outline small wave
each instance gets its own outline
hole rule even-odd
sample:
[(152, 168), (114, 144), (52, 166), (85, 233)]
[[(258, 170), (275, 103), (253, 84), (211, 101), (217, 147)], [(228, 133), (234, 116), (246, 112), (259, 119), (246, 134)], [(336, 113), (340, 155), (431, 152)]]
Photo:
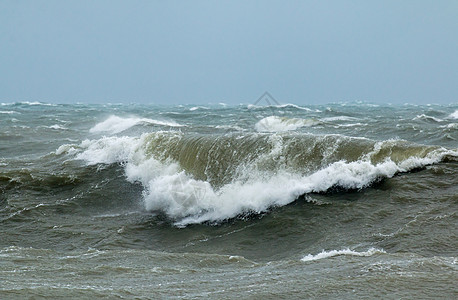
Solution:
[[(302, 107), (294, 104), (287, 103), (287, 104), (276, 105), (273, 107), (282, 108), (293, 108), (301, 110), (310, 111), (314, 111), (311, 109), (306, 107)], [(317, 110), (315, 111), (319, 112), (321, 111)]]
[(188, 110), (193, 111), (201, 109), (207, 110), (210, 108), (201, 106), (195, 106), (197, 107), (193, 107)]
[(58, 130), (67, 130), (69, 129), (65, 127), (57, 124), (53, 124), (55, 125), (47, 126), (47, 128)]
[(424, 120), (437, 122), (440, 123), (438, 122), (443, 122), (443, 120), (441, 119), (430, 116), (423, 114), (420, 115), (416, 116), (416, 117), (412, 119), (415, 120)]
[(323, 122), (327, 122), (344, 121), (353, 121), (358, 120), (357, 118), (346, 116), (338, 116), (334, 117), (330, 117), (321, 119)]
[(320, 253), (315, 255), (309, 254), (305, 256), (300, 260), (304, 262), (313, 261), (314, 261), (331, 257), (344, 255), (355, 256), (371, 256), (377, 254), (382, 254), (386, 253), (385, 251), (381, 249), (371, 248), (366, 251), (360, 252), (355, 251), (348, 248), (340, 250), (338, 250), (323, 251)]
[(310, 112), (314, 111), (315, 112), (321, 112), (321, 111), (317, 109), (313, 110), (307, 107), (297, 106), (299, 105), (294, 104), (286, 103), (288, 104), (269, 105), (258, 105), (250, 104), (246, 107), (249, 109), (260, 109), (268, 107), (275, 108), (292, 108), (306, 111)]
[(365, 123), (351, 123), (349, 124), (343, 124), (335, 125), (332, 127), (337, 128), (342, 128), (351, 127), (362, 126), (366, 126), (369, 124)]
[(458, 123), (452, 123), (442, 126), (441, 127), (441, 128), (454, 129), (458, 129)]
[(451, 115), (447, 118), (458, 119), (458, 110), (454, 110), (456, 111), (451, 114), (449, 114)]
[(33, 106), (58, 106), (55, 104), (47, 103), (36, 101), (31, 102), (27, 101), (23, 102), (19, 102), (19, 104)]
[(92, 133), (109, 132), (113, 134), (119, 133), (124, 131), (132, 127), (142, 124), (158, 125), (163, 126), (177, 127), (184, 126), (172, 121), (162, 121), (145, 118), (131, 117), (123, 118), (113, 115), (106, 120), (96, 125), (90, 129), (91, 134)]
[(320, 123), (318, 120), (314, 119), (286, 118), (286, 117), (269, 116), (269, 117), (264, 118), (255, 124), (255, 129), (259, 132), (275, 132), (288, 131), (295, 130), (301, 127), (307, 127), (316, 125)]
[(0, 111), (0, 114), (21, 114), (19, 112), (13, 111)]
[(48, 103), (37, 101), (24, 101), (20, 102), (13, 102), (5, 103), (7, 102), (1, 103), (0, 104), (2, 106), (41, 106), (50, 106), (55, 107), (59, 106), (58, 104)]

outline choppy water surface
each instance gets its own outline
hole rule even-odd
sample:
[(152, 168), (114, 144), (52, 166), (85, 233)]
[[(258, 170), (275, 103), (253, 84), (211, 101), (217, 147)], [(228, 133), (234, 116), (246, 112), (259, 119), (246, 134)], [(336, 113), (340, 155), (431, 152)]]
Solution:
[(387, 298), (456, 298), (458, 233), (458, 105), (399, 106), (350, 103), (315, 106), (278, 105), (274, 106), (229, 106), (221, 104), (204, 106), (60, 105), (27, 102), (0, 104), (0, 298), (98, 297), (117, 298), (336, 298), (345, 299), (382, 297)]

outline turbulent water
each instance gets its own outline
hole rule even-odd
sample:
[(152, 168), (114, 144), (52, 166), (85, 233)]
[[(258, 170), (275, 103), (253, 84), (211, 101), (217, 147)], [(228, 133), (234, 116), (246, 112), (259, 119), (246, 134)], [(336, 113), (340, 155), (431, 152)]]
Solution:
[(458, 202), (458, 105), (373, 105), (365, 103), (339, 103), (320, 106), (268, 105), (149, 106), (145, 105), (58, 105), (34, 102), (0, 104), (0, 298), (104, 297), (109, 298), (318, 298), (352, 299), (357, 298), (457, 298)]

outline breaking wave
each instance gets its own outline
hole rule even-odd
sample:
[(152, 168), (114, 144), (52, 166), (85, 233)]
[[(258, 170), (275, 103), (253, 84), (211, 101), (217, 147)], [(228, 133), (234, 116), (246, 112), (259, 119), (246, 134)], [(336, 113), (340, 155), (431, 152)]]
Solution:
[(256, 123), (255, 128), (258, 132), (275, 132), (288, 131), (295, 130), (301, 127), (307, 127), (319, 124), (320, 123), (318, 120), (311, 118), (307, 119), (295, 118), (290, 118), (273, 116), (269, 116), (260, 120)]
[(358, 252), (347, 248), (348, 249), (336, 250), (324, 251), (324, 250), (320, 253), (315, 255), (309, 254), (302, 258), (301, 261), (305, 262), (318, 260), (332, 257), (337, 256), (345, 255), (350, 256), (371, 256), (376, 254), (380, 254), (387, 253), (383, 250), (378, 249), (374, 248), (371, 248), (366, 251), (362, 252)]
[(443, 122), (443, 120), (435, 117), (430, 116), (423, 114), (420, 115), (416, 116), (416, 117), (412, 119), (415, 120), (422, 120), (431, 121), (439, 123), (439, 122)]
[(143, 134), (139, 137), (107, 137), (84, 141), (78, 145), (64, 145), (55, 151), (57, 155), (67, 154), (84, 161), (89, 165), (118, 163), (124, 167), (127, 180), (141, 183), (144, 188), (143, 197), (145, 209), (164, 213), (179, 226), (204, 222), (216, 223), (245, 214), (265, 212), (272, 207), (287, 205), (306, 193), (326, 192), (334, 188), (347, 189), (362, 189), (382, 178), (389, 178), (400, 172), (404, 172), (441, 161), (445, 158), (456, 159), (458, 152), (439, 147), (412, 144), (402, 140), (375, 141), (338, 135), (322, 135), (281, 133), (273, 134), (256, 133), (215, 135), (186, 134), (178, 131), (159, 131)]
[(93, 133), (110, 132), (108, 133), (114, 134), (122, 132), (132, 127), (139, 125), (156, 125), (174, 127), (178, 127), (183, 126), (175, 122), (171, 121), (164, 121), (156, 120), (145, 118), (132, 117), (124, 118), (113, 115), (106, 120), (96, 125), (90, 129), (90, 132)]
[(451, 114), (450, 114), (449, 118), (456, 119), (458, 119), (458, 110), (456, 110), (456, 111)]

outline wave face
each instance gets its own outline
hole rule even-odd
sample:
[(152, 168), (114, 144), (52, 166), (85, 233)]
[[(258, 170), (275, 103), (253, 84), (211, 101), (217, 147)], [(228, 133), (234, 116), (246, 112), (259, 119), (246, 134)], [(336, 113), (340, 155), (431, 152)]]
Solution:
[(75, 159), (84, 160), (88, 165), (118, 163), (123, 165), (127, 179), (132, 182), (140, 182), (144, 188), (143, 197), (146, 210), (163, 212), (178, 225), (206, 222), (218, 222), (241, 215), (264, 212), (273, 206), (283, 206), (308, 193), (321, 193), (336, 189), (362, 189), (384, 178), (389, 178), (400, 172), (406, 172), (448, 159), (456, 159), (458, 152), (441, 147), (419, 145), (400, 140), (375, 141), (363, 138), (356, 138), (338, 135), (240, 133), (219, 135), (189, 134), (178, 131), (159, 131), (143, 134), (139, 137), (106, 137), (83, 141), (79, 146), (59, 148), (56, 153), (69, 152), (76, 153)]

